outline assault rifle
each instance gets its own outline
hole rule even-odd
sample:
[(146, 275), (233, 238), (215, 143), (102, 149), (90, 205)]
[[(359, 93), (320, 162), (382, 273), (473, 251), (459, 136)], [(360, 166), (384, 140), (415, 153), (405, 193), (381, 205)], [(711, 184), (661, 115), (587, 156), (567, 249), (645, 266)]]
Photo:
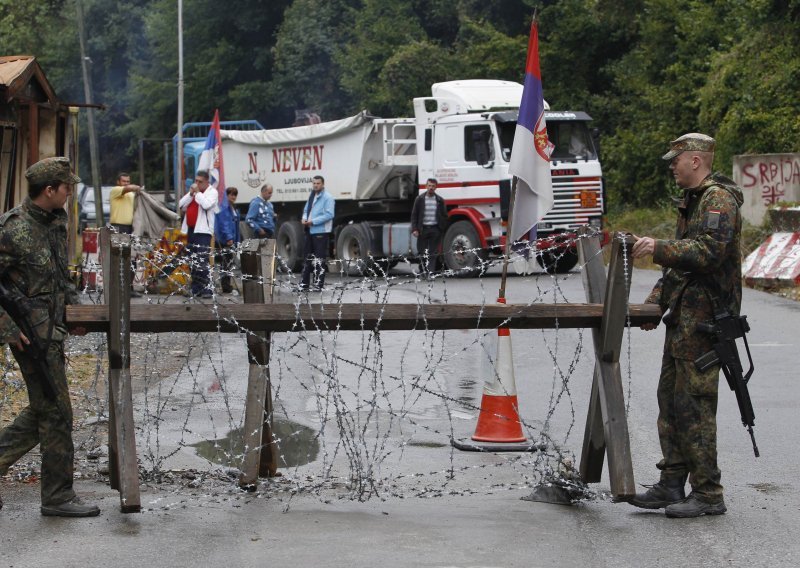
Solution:
[(30, 299), (19, 291), (14, 284), (7, 284), (4, 279), (0, 279), (0, 305), (11, 318), (20, 330), (28, 339), (30, 343), (24, 346), (24, 351), (30, 360), (34, 362), (40, 381), (44, 397), (48, 400), (55, 402), (59, 409), (66, 416), (70, 415), (59, 401), (56, 388), (46, 362), (47, 350), (49, 346), (49, 340), (44, 346), (32, 323), (30, 316)]
[[(730, 388), (735, 393), (743, 425), (747, 428), (751, 438), (755, 457), (760, 456), (753, 433), (754, 419), (754, 412), (747, 385), (754, 371), (754, 366), (746, 336), (746, 332), (751, 331), (745, 316), (735, 316), (728, 312), (719, 302), (715, 300), (714, 324), (700, 323), (696, 327), (699, 332), (714, 334), (716, 340), (712, 350), (693, 361), (699, 371), (703, 372), (716, 365), (720, 365)], [(743, 339), (749, 362), (749, 371), (743, 375), (743, 369), (735, 341), (739, 338)]]

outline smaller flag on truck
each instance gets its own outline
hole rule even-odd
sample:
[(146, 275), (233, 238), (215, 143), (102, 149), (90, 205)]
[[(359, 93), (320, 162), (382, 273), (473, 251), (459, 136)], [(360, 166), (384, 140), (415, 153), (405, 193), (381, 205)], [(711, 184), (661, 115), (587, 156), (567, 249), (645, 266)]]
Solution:
[(553, 206), (553, 194), (550, 167), (550, 156), (554, 145), (548, 140), (544, 111), (544, 103), (538, 51), (538, 23), (535, 18), (531, 25), (525, 73), (524, 86), (508, 172), (517, 177), (517, 188), (511, 218), (511, 233), (508, 237), (513, 243), (528, 234)]

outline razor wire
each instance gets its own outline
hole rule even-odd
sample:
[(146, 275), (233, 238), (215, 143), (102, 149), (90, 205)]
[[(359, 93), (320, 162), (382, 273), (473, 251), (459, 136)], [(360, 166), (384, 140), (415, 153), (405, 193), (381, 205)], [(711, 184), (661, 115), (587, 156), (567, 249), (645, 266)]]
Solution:
[[(583, 329), (515, 330), (515, 360), (525, 348), (536, 350), (536, 367), (549, 375), (546, 400), (531, 411), (523, 400), (519, 419), (533, 453), (461, 452), (450, 444), (459, 436), (466, 437), (480, 414), (481, 382), (493, 378), (506, 388), (497, 373), (496, 328), (465, 330), (429, 330), (423, 307), (450, 301), (462, 276), (476, 276), (479, 321), (486, 306), (495, 303), (498, 278), (487, 273), (505, 263), (537, 262), (543, 269), (530, 275), (523, 305), (566, 302), (562, 281), (578, 277), (580, 271), (559, 275), (555, 265), (576, 241), (547, 245), (547, 240), (516, 246), (509, 258), (499, 254), (487, 259), (479, 250), (459, 251), (477, 260), (475, 268), (421, 271), (412, 255), (332, 263), (324, 293), (300, 292), (298, 278), (280, 258), (273, 286), (277, 301), (295, 305), (298, 327), (292, 332), (272, 334), (269, 366), (280, 477), (261, 479), (251, 493), (244, 493), (236, 483), (247, 449), (243, 447), (244, 409), (247, 378), (247, 337), (256, 333), (235, 322), (236, 332), (214, 333), (131, 334), (131, 373), (140, 481), (170, 488), (175, 496), (142, 504), (147, 508), (169, 508), (214, 500), (278, 498), (289, 504), (296, 495), (311, 494), (322, 500), (393, 498), (480, 494), (526, 488), (553, 481), (569, 488), (574, 498), (596, 499), (599, 493), (580, 482), (575, 468), (574, 427), (577, 413), (571, 385), (582, 363), (591, 374), (595, 359), (585, 346)], [(107, 481), (107, 335), (96, 333), (68, 340), (68, 363), (83, 361), (93, 369), (72, 391), (76, 420), (76, 470), (90, 478)], [(155, 305), (188, 302), (204, 305), (219, 317), (219, 305), (241, 302), (241, 296), (219, 294), (216, 287), (223, 272), (218, 264), (211, 267), (210, 300), (191, 296), (187, 281), (173, 278), (175, 271), (199, 262), (184, 246), (163, 251), (164, 240), (133, 238), (133, 262), (151, 278), (139, 284), (144, 293), (140, 301)], [(346, 302), (384, 306), (397, 301), (417, 304), (419, 316), (411, 332), (383, 331), (380, 324), (346, 332), (300, 316), (302, 306), (318, 302), (341, 318), (341, 306)], [(0, 425), (9, 424), (25, 386), (7, 347), (0, 361)], [(30, 454), (10, 472), (18, 480), (37, 476), (38, 458)], [(102, 303), (102, 289), (83, 288), (83, 303)], [(627, 395), (630, 399), (630, 322), (628, 317)], [(235, 282), (249, 278), (234, 267), (229, 274)], [(83, 272), (98, 272), (100, 267), (87, 260)], [(158, 280), (171, 281), (170, 291), (160, 290)], [(75, 369), (69, 365), (68, 378), (72, 384)], [(243, 250), (239, 244), (232, 250), (237, 257)]]

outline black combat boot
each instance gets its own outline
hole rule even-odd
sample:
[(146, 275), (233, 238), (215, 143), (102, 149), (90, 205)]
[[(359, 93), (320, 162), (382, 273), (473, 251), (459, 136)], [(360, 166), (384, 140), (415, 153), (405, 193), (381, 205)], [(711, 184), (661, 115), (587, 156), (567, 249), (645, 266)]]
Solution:
[(41, 514), (45, 516), (76, 517), (90, 517), (99, 515), (100, 509), (96, 506), (83, 503), (77, 496), (70, 500), (62, 504), (41, 506)]
[(688, 498), (678, 503), (672, 504), (666, 507), (665, 512), (666, 516), (672, 518), (691, 518), (698, 517), (702, 515), (719, 515), (724, 514), (727, 510), (724, 500), (717, 503), (710, 503), (703, 501), (692, 493)]
[(684, 489), (686, 477), (669, 480), (663, 480), (653, 485), (644, 493), (639, 493), (629, 500), (629, 503), (637, 507), (648, 509), (659, 509), (675, 503), (679, 503), (685, 499), (685, 491)]

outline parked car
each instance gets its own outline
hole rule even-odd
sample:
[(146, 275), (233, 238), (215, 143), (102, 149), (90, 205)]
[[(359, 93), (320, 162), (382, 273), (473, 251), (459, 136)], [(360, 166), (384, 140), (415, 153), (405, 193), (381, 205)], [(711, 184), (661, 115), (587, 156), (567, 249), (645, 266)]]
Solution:
[[(94, 187), (79, 182), (78, 189), (79, 229), (82, 230), (88, 226), (97, 226), (96, 219), (95, 196)], [(103, 215), (105, 224), (109, 222), (110, 214), (110, 192), (114, 186), (101, 186)]]

